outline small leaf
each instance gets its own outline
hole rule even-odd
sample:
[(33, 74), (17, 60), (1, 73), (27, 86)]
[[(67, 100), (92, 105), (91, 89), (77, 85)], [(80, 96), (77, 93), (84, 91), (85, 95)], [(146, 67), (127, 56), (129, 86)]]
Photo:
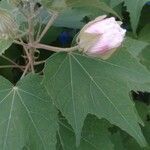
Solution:
[(40, 83), (42, 78), (38, 76), (29, 75), (19, 82), (16, 86), (12, 86), (12, 84), (5, 79), (0, 76), (0, 134), (0, 150), (21, 150), (24, 146), (28, 149), (37, 150), (49, 150), (47, 149), (55, 150), (56, 138), (55, 139), (57, 127), (57, 112), (54, 107), (47, 93), (43, 87)]
[(130, 90), (140, 90), (142, 89), (150, 91), (149, 86), (143, 84), (150, 81), (150, 73), (135, 59), (124, 49), (117, 52), (109, 61), (93, 59), (83, 55), (75, 53), (65, 54), (67, 53), (59, 53), (55, 55), (48, 59), (44, 71), (45, 76), (43, 82), (47, 89), (50, 95), (53, 97), (55, 105), (59, 108), (62, 113), (67, 119), (72, 126), (74, 130), (76, 135), (77, 143), (79, 143), (80, 137), (81, 132), (84, 120), (89, 113), (94, 114), (100, 118), (105, 118), (113, 124), (117, 125), (128, 133), (136, 139), (140, 145), (145, 146), (146, 143), (138, 123), (142, 123), (141, 119), (138, 116), (133, 103), (130, 99), (129, 94)]

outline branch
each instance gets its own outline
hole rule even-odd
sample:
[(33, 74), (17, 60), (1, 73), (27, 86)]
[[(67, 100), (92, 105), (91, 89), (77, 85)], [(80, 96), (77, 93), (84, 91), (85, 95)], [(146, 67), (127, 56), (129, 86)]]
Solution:
[(21, 67), (22, 69), (26, 67), (25, 66), (19, 66), (19, 67), (15, 65), (2, 65), (4, 66), (0, 66), (0, 69), (5, 68), (20, 68)]
[(79, 47), (78, 45), (73, 47), (67, 48), (63, 48), (51, 46), (43, 44), (37, 43), (29, 46), (39, 49), (42, 49), (56, 52), (69, 52), (77, 50)]
[(28, 70), (30, 67), (30, 61), (26, 66), (26, 67), (21, 77), (21, 79), (25, 76), (28, 71)]
[(38, 65), (43, 64), (47, 61), (45, 60), (42, 61), (34, 62), (34, 65)]
[(68, 52), (77, 50), (79, 47), (78, 45), (77, 45), (73, 47), (67, 48), (63, 48), (52, 46), (39, 43), (32, 43), (34, 44), (30, 43), (29, 44), (18, 42), (19, 41), (15, 41), (15, 43), (29, 48), (33, 47), (34, 48), (48, 50), (49, 51), (60, 52), (64, 51), (62, 52)]
[(18, 68), (19, 68), (23, 71), (24, 71), (21, 66), (20, 66), (16, 63), (7, 57), (3, 55), (0, 55), (0, 57), (4, 58), (5, 59), (11, 63)]
[[(21, 38), (20, 38), (20, 41), (17, 40), (14, 40), (14, 43), (22, 46), (26, 46), (27, 48), (28, 44), (25, 43), (21, 40)], [(20, 41), (21, 41), (21, 42)]]
[[(31, 16), (28, 16), (28, 21), (29, 35), (29, 43), (31, 43), (31, 45), (34, 41), (34, 31), (33, 18), (31, 17), (34, 13), (34, 8), (31, 2), (30, 5), (30, 10)], [(29, 48), (29, 59), (32, 72), (33, 73), (35, 73), (34, 68), (34, 48)]]

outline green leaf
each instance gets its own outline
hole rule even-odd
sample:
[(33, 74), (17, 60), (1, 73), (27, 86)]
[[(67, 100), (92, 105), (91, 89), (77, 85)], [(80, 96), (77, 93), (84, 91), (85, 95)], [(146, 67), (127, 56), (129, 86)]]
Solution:
[(113, 145), (110, 140), (111, 135), (110, 134), (108, 131), (107, 126), (108, 128), (108, 123), (104, 120), (100, 120), (95, 117), (94, 117), (91, 115), (89, 115), (86, 119), (84, 125), (81, 137), (81, 142), (78, 148), (76, 147), (75, 136), (74, 132), (71, 127), (67, 123), (64, 119), (65, 118), (60, 119), (60, 128), (58, 132), (59, 140), (60, 138), (60, 143), (62, 146), (62, 150), (97, 150), (100, 148), (104, 150), (113, 150)]
[[(150, 122), (149, 118), (150, 114), (150, 105), (146, 105), (146, 104), (140, 102), (136, 102), (136, 106), (139, 113), (142, 119), (144, 120), (145, 124), (145, 125), (142, 130), (144, 135), (147, 140), (148, 143), (150, 144)], [(143, 149), (146, 150), (150, 150), (150, 145), (148, 146), (147, 149)], [(149, 98), (148, 99), (149, 101)]]
[[(10, 1), (14, 1), (12, 0), (1, 0), (0, 3), (0, 7), (1, 9), (7, 11), (5, 12), (9, 12), (8, 13), (16, 25), (16, 34), (11, 37), (12, 38), (14, 38), (15, 40), (16, 36), (19, 37), (23, 36), (25, 34), (26, 30), (25, 28), (26, 28), (24, 23), (27, 22), (27, 19), (24, 14), (23, 10), (19, 8), (12, 4), (14, 3)], [(13, 25), (11, 29), (14, 29)]]
[(68, 6), (73, 7), (90, 7), (101, 10), (105, 12), (111, 13), (112, 14), (118, 17), (119, 18), (121, 17), (109, 6), (104, 2), (99, 0), (85, 0), (83, 1), (79, 0), (73, 1), (75, 0), (66, 0), (68, 4)]
[(2, 55), (5, 51), (6, 50), (12, 45), (13, 41), (12, 39), (0, 39), (0, 55)]
[[(89, 20), (91, 20), (96, 17), (100, 15), (108, 14), (110, 13), (120, 18), (120, 16), (110, 7), (105, 3), (98, 0), (92, 0), (80, 1), (66, 0), (66, 8), (62, 9), (60, 9), (61, 11), (60, 15), (59, 15), (54, 24), (55, 26), (62, 27), (74, 28), (78, 29), (84, 26), (85, 25), (84, 18), (85, 16), (89, 18)], [(43, 1), (46, 7), (51, 8), (52, 7), (51, 3), (56, 1), (49, 1), (45, 0), (45, 2)]]
[(0, 3), (0, 8), (7, 10), (9, 12), (13, 12), (15, 8), (12, 4), (11, 6), (11, 2), (10, 4), (9, 0), (1, 0)]
[(97, 0), (83, 0), (85, 1), (77, 0), (42, 0), (42, 1), (44, 5), (45, 6), (51, 9), (58, 10), (56, 11), (61, 11), (65, 10), (69, 8), (76, 8), (80, 7), (85, 8), (85, 7), (90, 8), (88, 7), (104, 11), (105, 12), (110, 13), (118, 17), (119, 19), (120, 17), (112, 8), (108, 6), (105, 2)]
[(150, 0), (124, 0), (125, 4), (125, 6), (126, 6), (129, 13), (130, 13), (130, 17), (131, 25), (133, 29), (133, 32), (136, 33), (136, 29), (137, 29), (141, 13), (143, 7), (145, 3), (149, 1)]
[(42, 4), (47, 7), (53, 10), (60, 11), (61, 11), (67, 8), (68, 7), (66, 1), (67, 0), (42, 0)]
[[(149, 112), (149, 106), (145, 104), (142, 102), (136, 101), (136, 107), (139, 113), (139, 114), (143, 120), (145, 124), (144, 128), (143, 126), (142, 129), (143, 133), (148, 142), (149, 144), (150, 142), (150, 131), (149, 120), (148, 122), (147, 117), (150, 113)], [(122, 133), (120, 137), (118, 137), (118, 140), (121, 139), (123, 143), (125, 149), (130, 150), (134, 150), (132, 149), (139, 150), (150, 150), (150, 147), (149, 146), (142, 148), (140, 147), (134, 139), (130, 137), (126, 134), (121, 131), (121, 133)]]
[(79, 8), (75, 8), (77, 9), (68, 9), (64, 11), (63, 12), (58, 18), (55, 22), (54, 25), (60, 27), (65, 27), (79, 29), (85, 25), (86, 24), (82, 21), (85, 16), (89, 16), (92, 15), (93, 12), (90, 12), (87, 10)]
[(126, 37), (125, 41), (124, 41), (123, 45), (129, 52), (130, 53), (135, 57), (137, 58), (144, 48), (146, 48), (149, 44), (146, 42), (140, 40), (134, 39), (130, 37)]
[[(137, 111), (138, 111), (140, 116), (144, 122), (145, 123), (146, 123), (147, 117), (147, 116), (149, 113), (149, 108), (145, 103), (139, 102), (138, 101), (139, 100), (135, 100), (138, 102), (134, 103), (136, 104)], [(140, 98), (141, 100), (142, 102), (142, 98)]]
[(110, 0), (110, 5), (113, 7), (115, 7), (124, 1), (122, 0)]
[(150, 45), (148, 46), (144, 49), (140, 55), (140, 62), (144, 65), (145, 65), (148, 70), (150, 70)]
[(113, 134), (112, 133), (111, 139), (114, 145), (114, 149), (117, 150), (126, 150), (124, 147), (121, 134), (119, 133), (121, 132), (117, 132)]
[(77, 143), (79, 143), (81, 130), (83, 125), (84, 120), (89, 113), (94, 114), (100, 118), (105, 118), (113, 124), (118, 126), (127, 132), (132, 136), (143, 146), (147, 145), (142, 134), (138, 123), (142, 123), (135, 109), (133, 102), (130, 100), (129, 93), (132, 89), (138, 90), (145, 89), (150, 90), (144, 83), (150, 81), (150, 73), (135, 59), (124, 49), (122, 49), (108, 61), (93, 59), (83, 55), (75, 53), (65, 54), (67, 53), (59, 53), (54, 55), (46, 61), (46, 65), (44, 71), (45, 76), (43, 82), (47, 89), (47, 90), (54, 100), (55, 105), (59, 108), (62, 113), (67, 119), (72, 126), (74, 130), (76, 135)]
[(139, 40), (141, 40), (149, 43), (150, 45), (150, 24), (147, 24), (141, 31), (139, 35)]
[(20, 150), (24, 148), (28, 149), (37, 150), (49, 150), (47, 149), (55, 150), (56, 138), (55, 139), (57, 127), (57, 112), (54, 107), (46, 91), (40, 83), (42, 78), (38, 76), (29, 75), (22, 80), (14, 87), (10, 82), (5, 79), (1, 77), (0, 78), (0, 134), (0, 150)]
[(13, 17), (11, 13), (2, 7), (3, 2), (4, 1), (0, 2), (0, 21), (1, 19), (0, 26), (0, 55), (7, 49), (12, 45), (13, 41), (13, 39), (16, 33), (17, 25), (15, 22)]

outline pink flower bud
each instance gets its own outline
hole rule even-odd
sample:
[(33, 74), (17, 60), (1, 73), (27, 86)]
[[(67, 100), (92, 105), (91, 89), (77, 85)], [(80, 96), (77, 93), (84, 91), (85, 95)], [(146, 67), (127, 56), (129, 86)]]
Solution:
[(79, 46), (83, 52), (90, 56), (99, 57), (103, 59), (106, 59), (110, 57), (116, 50), (121, 44), (123, 42), (126, 31), (125, 29), (120, 28), (121, 22), (117, 22), (114, 17), (108, 18), (105, 17), (107, 16), (101, 16), (90, 22), (88, 24), (84, 26), (77, 38)]

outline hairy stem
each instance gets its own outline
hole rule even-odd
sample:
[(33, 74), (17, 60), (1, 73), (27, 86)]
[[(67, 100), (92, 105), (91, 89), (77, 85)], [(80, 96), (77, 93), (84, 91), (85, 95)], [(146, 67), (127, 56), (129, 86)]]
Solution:
[[(31, 43), (31, 45), (34, 41), (34, 26), (33, 21), (34, 17), (32, 17), (34, 13), (34, 7), (32, 3), (30, 3), (30, 15), (32, 16), (28, 16), (28, 21), (29, 35), (29, 43)], [(30, 48), (29, 51), (29, 55), (28, 55), (30, 63), (30, 65), (32, 73), (35, 73), (34, 68), (34, 52), (35, 48)]]
[(77, 45), (73, 47), (67, 48), (63, 48), (52, 46), (47, 45), (38, 43), (37, 43), (30, 46), (34, 47), (38, 49), (42, 49), (56, 52), (69, 52), (77, 50), (79, 47), (78, 45)]

